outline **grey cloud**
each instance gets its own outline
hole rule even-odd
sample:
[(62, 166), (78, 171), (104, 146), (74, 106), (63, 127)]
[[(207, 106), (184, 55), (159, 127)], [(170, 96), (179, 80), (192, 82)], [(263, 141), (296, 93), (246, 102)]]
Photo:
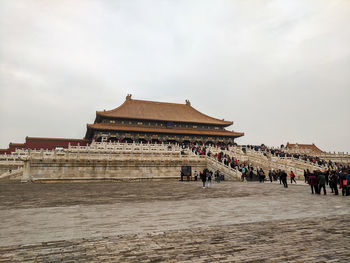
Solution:
[(237, 142), (244, 143), (278, 145), (288, 142), (315, 143), (325, 150), (350, 151), (349, 127), (350, 65), (350, 3), (346, 1), (324, 0), (290, 1), (144, 1), (53, 1), (5, 0), (0, 2), (0, 89), (0, 147), (6, 147), (9, 141), (23, 141), (25, 136), (70, 137), (84, 137), (85, 124), (93, 121), (96, 110), (111, 109), (121, 104), (127, 93), (132, 93), (135, 98), (183, 103), (185, 99), (190, 99), (194, 107), (209, 115), (234, 121), (233, 129), (247, 134)]

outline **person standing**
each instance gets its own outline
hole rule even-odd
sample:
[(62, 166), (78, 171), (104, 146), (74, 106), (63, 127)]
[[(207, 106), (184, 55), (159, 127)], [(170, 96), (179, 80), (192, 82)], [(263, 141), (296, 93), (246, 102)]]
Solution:
[(208, 189), (212, 184), (212, 171), (209, 171), (208, 176)]
[(257, 174), (259, 182), (260, 184), (262, 181), (262, 176), (261, 171), (259, 167), (257, 167)]
[(272, 169), (268, 172), (270, 173), (268, 174), (270, 182), (272, 183), (273, 174), (273, 170)]
[(279, 169), (278, 173), (279, 183), (282, 184), (282, 171)]
[(266, 178), (264, 170), (261, 168), (260, 169), (260, 173), (262, 182), (264, 183), (265, 181), (265, 176)]
[(282, 182), (285, 188), (288, 188), (287, 179), (287, 173), (283, 170), (281, 174), (282, 180)]
[(181, 181), (183, 181), (184, 175), (184, 173), (181, 169), (180, 178), (181, 176)]
[(194, 181), (197, 181), (198, 179), (198, 174), (196, 170), (194, 173)]
[(347, 185), (346, 192), (346, 196), (350, 195), (350, 168), (348, 171), (347, 178), (346, 176), (347, 180)]
[(328, 187), (329, 183), (329, 177), (330, 171), (328, 169), (324, 172), (325, 178), (325, 183)]
[(241, 177), (242, 181), (243, 182), (245, 178), (246, 174), (246, 168), (243, 166), (241, 171), (242, 175)]
[(311, 188), (312, 194), (317, 193), (316, 188), (317, 183), (316, 178), (316, 176), (312, 173), (310, 173), (308, 179), (308, 184), (309, 184)]
[(308, 171), (304, 170), (304, 179), (305, 183), (307, 183), (307, 179), (308, 175), (307, 177), (307, 172)]
[(338, 182), (338, 177), (335, 171), (332, 171), (329, 178), (329, 185), (332, 191), (335, 195), (338, 195), (338, 190), (337, 186)]
[(201, 179), (203, 184), (203, 188), (205, 188), (207, 174), (207, 170), (205, 169), (202, 174), (202, 175)]
[(326, 195), (326, 190), (325, 185), (326, 181), (324, 173), (321, 172), (318, 177), (318, 190), (319, 192), (317, 193), (321, 194), (321, 189), (323, 188), (324, 195)]
[(293, 181), (294, 181), (296, 185), (295, 176), (295, 175), (293, 171), (290, 172), (290, 177), (291, 183), (291, 185)]

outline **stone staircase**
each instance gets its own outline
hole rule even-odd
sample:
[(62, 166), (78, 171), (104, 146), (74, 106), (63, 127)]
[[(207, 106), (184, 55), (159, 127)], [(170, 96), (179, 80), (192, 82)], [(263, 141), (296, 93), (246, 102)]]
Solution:
[(284, 170), (288, 173), (292, 170), (296, 175), (296, 179), (303, 179), (304, 174), (304, 170), (310, 169), (310, 171), (317, 170), (321, 170), (325, 168), (325, 167), (306, 161), (296, 159), (292, 158), (285, 158), (277, 157), (261, 152), (249, 149), (243, 151), (241, 147), (229, 147), (229, 149), (222, 149), (215, 147), (208, 147), (209, 151), (214, 154), (217, 153), (222, 152), (226, 154), (232, 158), (236, 158), (241, 162), (245, 162), (252, 165), (255, 169), (258, 167), (262, 168), (265, 172), (265, 175), (271, 169), (277, 170), (279, 169)]
[(207, 156), (207, 165), (208, 169), (214, 171), (214, 172), (217, 170), (225, 176), (225, 180), (235, 181), (240, 180), (241, 180), (241, 173), (240, 171), (227, 166), (220, 162), (219, 162), (213, 158), (211, 158)]
[(5, 172), (0, 175), (0, 179), (4, 179), (17, 180), (21, 180), (21, 179), (23, 175), (23, 167), (22, 167), (18, 168), (18, 169)]
[[(215, 158), (207, 156), (202, 156), (200, 157), (205, 157), (207, 162), (207, 168), (212, 171), (214, 172), (218, 170), (220, 173), (224, 175), (225, 179), (226, 180), (230, 181), (234, 181), (241, 180), (241, 172), (238, 170), (237, 170), (225, 165), (225, 164), (216, 160)], [(194, 156), (199, 156), (194, 153), (190, 150), (188, 148), (186, 151), (187, 154)]]

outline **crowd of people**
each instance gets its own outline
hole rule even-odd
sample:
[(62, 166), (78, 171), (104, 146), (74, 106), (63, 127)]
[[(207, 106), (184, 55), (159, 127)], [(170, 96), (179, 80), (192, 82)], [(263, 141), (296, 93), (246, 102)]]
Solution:
[[(350, 168), (337, 163), (327, 162), (316, 157), (304, 155), (284, 153), (282, 150), (270, 149), (264, 146), (254, 146), (248, 145), (244, 147), (282, 157), (293, 157), (297, 159), (301, 159), (310, 161), (326, 167), (324, 171), (319, 171), (319, 170), (311, 172), (308, 170), (304, 170), (304, 181), (310, 185), (312, 194), (327, 194), (326, 186), (328, 186), (335, 195), (338, 195), (338, 189), (341, 189), (342, 195), (350, 195)], [(241, 180), (244, 181), (252, 181), (257, 180), (263, 184), (266, 180), (266, 176), (264, 170), (259, 167), (254, 168), (251, 163), (243, 162), (227, 154), (224, 154), (223, 150), (228, 148), (221, 148), (221, 151), (214, 154), (208, 150), (208, 148), (204, 146), (197, 146), (193, 145), (189, 147), (192, 152), (197, 155), (205, 155), (214, 159), (233, 169), (237, 169), (242, 173)], [(288, 175), (286, 171), (282, 170), (277, 170), (271, 169), (268, 173), (268, 178), (270, 182), (278, 181), (286, 188), (288, 188)], [(207, 170), (200, 173), (199, 176), (203, 183), (204, 188), (207, 180), (210, 187), (212, 181), (213, 175), (212, 171)], [(296, 183), (294, 171), (289, 172), (290, 183)], [(214, 173), (215, 180), (220, 180), (221, 176), (219, 170)]]
[(350, 196), (350, 167), (341, 166), (341, 168), (332, 170), (328, 169), (324, 171), (317, 171), (311, 172), (308, 170), (304, 171), (304, 175), (305, 181), (310, 185), (311, 189), (311, 194), (321, 194), (322, 190), (324, 195), (328, 194), (326, 188), (327, 185), (331, 189), (331, 193), (337, 195), (339, 194), (338, 187), (341, 191), (343, 196)]
[(247, 145), (242, 148), (247, 148), (253, 150), (263, 152), (266, 156), (269, 152), (272, 156), (281, 157), (286, 157), (303, 160), (304, 161), (308, 161), (312, 163), (317, 164), (321, 166), (326, 166), (329, 168), (334, 169), (338, 164), (331, 161), (328, 161), (324, 160), (317, 156), (311, 156), (306, 154), (290, 153), (284, 152), (282, 147), (281, 149), (269, 148), (263, 144), (259, 146), (253, 145)]
[[(187, 177), (187, 181), (192, 181), (192, 179), (195, 181), (201, 180), (203, 184), (203, 188), (206, 188), (206, 182), (208, 182), (207, 187), (211, 187), (213, 178), (214, 176), (214, 180), (218, 183), (225, 180), (225, 178), (223, 174), (218, 170), (217, 170), (214, 172), (208, 169), (204, 169), (204, 170), (199, 172), (199, 175), (197, 171), (194, 172), (194, 178), (188, 173), (186, 179)], [(185, 174), (182, 170), (181, 172), (181, 181), (184, 181), (185, 175)]]

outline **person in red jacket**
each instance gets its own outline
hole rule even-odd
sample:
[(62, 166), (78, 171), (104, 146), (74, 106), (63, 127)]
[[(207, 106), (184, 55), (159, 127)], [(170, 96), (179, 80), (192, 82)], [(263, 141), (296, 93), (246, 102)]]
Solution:
[(317, 179), (314, 173), (310, 173), (309, 179), (308, 180), (308, 184), (309, 184), (311, 188), (312, 194), (314, 194), (314, 189), (316, 194), (318, 192), (316, 186), (317, 188)]
[(295, 175), (293, 171), (290, 172), (291, 185), (293, 181), (294, 181), (296, 185), (295, 176)]

